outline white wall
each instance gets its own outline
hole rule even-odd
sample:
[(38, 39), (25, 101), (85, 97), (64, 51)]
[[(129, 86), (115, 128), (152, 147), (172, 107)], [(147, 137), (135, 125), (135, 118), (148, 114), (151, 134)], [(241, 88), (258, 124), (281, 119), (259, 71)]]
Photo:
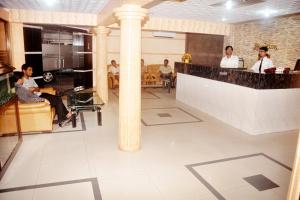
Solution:
[[(170, 38), (152, 37), (152, 31), (142, 31), (142, 57), (144, 60), (146, 65), (151, 64), (158, 64), (162, 63), (165, 58), (169, 59), (171, 67), (173, 67), (175, 61), (181, 61), (181, 57), (185, 52), (185, 41), (186, 35), (183, 33), (177, 33), (175, 38)], [(113, 58), (119, 63), (120, 55), (120, 33), (119, 29), (112, 29), (109, 35), (108, 40), (108, 65)]]

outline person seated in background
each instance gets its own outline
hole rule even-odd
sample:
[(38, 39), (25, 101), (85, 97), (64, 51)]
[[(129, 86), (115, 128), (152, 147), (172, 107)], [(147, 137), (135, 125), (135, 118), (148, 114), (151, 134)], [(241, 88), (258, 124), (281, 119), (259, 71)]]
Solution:
[(111, 60), (111, 65), (109, 65), (108, 71), (109, 87), (109, 88), (114, 89), (115, 89), (115, 88), (119, 83), (119, 76), (120, 70), (119, 66), (116, 62), (115, 60)]
[(169, 61), (170, 60), (166, 59), (164, 61), (164, 65), (160, 66), (160, 70), (159, 68), (160, 74), (160, 78), (163, 79), (169, 79), (172, 86), (173, 83), (171, 82), (173, 82), (172, 69), (170, 65), (168, 65)]
[(238, 68), (238, 64), (239, 60), (238, 56), (233, 55), (233, 47), (231, 46), (226, 46), (225, 50), (225, 54), (226, 54), (222, 59), (220, 65), (223, 68)]
[(268, 53), (268, 48), (266, 47), (261, 47), (259, 50), (259, 58), (257, 62), (255, 63), (251, 69), (253, 71), (256, 73), (265, 73), (264, 70), (269, 68), (273, 68), (274, 66), (272, 60), (268, 57), (270, 57)]
[(169, 63), (168, 59), (165, 59), (164, 61), (164, 65), (160, 66), (159, 70), (160, 72), (160, 77), (163, 79), (168, 79), (172, 78), (172, 69), (170, 65), (167, 64)]
[(26, 103), (39, 102), (43, 102), (43, 101), (48, 103), (53, 107), (54, 107), (56, 112), (58, 116), (58, 122), (60, 127), (62, 127), (68, 123), (71, 119), (72, 114), (67, 109), (63, 103), (61, 97), (53, 95), (46, 93), (41, 93), (39, 88), (37, 84), (33, 78), (31, 77), (33, 72), (33, 70), (31, 66), (27, 64), (23, 64), (22, 67), (23, 76), (16, 83), (16, 92), (21, 102)]
[(147, 67), (144, 63), (144, 59), (141, 59), (141, 76), (142, 84), (148, 84), (152, 82), (151, 75), (148, 73), (147, 68)]
[(108, 73), (114, 76), (114, 79), (115, 77), (118, 81), (119, 79), (119, 74), (120, 70), (119, 66), (116, 62), (115, 60), (111, 60), (111, 65), (109, 66)]
[(147, 73), (147, 67), (145, 66), (144, 59), (141, 59), (141, 74), (143, 79), (144, 74)]

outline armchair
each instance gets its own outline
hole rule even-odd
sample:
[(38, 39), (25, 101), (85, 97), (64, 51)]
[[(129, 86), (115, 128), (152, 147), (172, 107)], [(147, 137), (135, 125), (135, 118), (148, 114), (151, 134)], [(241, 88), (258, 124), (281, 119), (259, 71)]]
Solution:
[[(18, 104), (19, 110), (21, 130), (22, 133), (31, 132), (51, 132), (53, 128), (53, 121), (55, 114), (55, 109), (51, 107), (48, 103), (44, 102), (30, 103), (20, 103), (19, 101), (19, 106)], [(0, 118), (1, 122), (10, 123), (10, 120), (11, 121), (15, 120), (14, 109), (13, 105), (9, 107), (5, 114), (5, 119), (4, 117)], [(41, 88), (40, 91), (44, 93), (47, 93), (55, 95), (56, 91), (52, 88)], [(15, 130), (15, 127), (11, 127), (11, 130), (7, 130), (5, 131), (9, 133), (14, 131), (12, 130)], [(8, 129), (10, 129), (9, 126)]]
[(108, 73), (108, 87), (111, 89), (113, 89), (119, 86), (119, 80), (117, 79), (116, 78), (112, 73)]
[(148, 77), (147, 81), (154, 85), (160, 84), (161, 80), (160, 79), (160, 73), (159, 69), (161, 65), (162, 64), (152, 64), (147, 66), (147, 71), (149, 75), (146, 77)]

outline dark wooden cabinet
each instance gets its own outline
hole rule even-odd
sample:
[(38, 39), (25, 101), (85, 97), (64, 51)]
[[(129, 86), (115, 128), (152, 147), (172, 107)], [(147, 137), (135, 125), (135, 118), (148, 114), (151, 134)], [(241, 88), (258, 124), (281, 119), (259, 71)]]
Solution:
[(223, 54), (223, 48), (224, 36), (220, 35), (202, 34), (200, 34), (188, 33), (186, 37), (186, 52), (190, 53), (192, 56), (192, 63), (207, 66), (219, 67)]
[[(33, 67), (33, 76), (35, 77), (44, 75), (43, 74), (43, 69), (42, 48), (42, 29), (38, 27), (26, 27), (26, 25), (23, 29), (24, 38), (25, 58), (25, 62), (31, 66)], [(41, 79), (36, 80), (37, 84), (42, 87), (44, 83), (45, 82)]]
[(41, 52), (42, 50), (42, 30), (38, 28), (24, 27), (23, 31), (24, 35), (24, 44), (25, 52)]

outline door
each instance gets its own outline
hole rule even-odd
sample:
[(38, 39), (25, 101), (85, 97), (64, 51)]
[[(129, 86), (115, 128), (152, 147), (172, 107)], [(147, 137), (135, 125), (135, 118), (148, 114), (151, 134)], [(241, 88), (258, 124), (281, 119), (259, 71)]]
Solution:
[(46, 77), (50, 78), (49, 79), (49, 84), (54, 87), (58, 89), (58, 91), (63, 91), (74, 88), (74, 80), (72, 71), (73, 65), (73, 36), (71, 31), (66, 30), (61, 26), (45, 26), (43, 32), (42, 36), (43, 40), (42, 44), (43, 60), (44, 80), (48, 81)]

